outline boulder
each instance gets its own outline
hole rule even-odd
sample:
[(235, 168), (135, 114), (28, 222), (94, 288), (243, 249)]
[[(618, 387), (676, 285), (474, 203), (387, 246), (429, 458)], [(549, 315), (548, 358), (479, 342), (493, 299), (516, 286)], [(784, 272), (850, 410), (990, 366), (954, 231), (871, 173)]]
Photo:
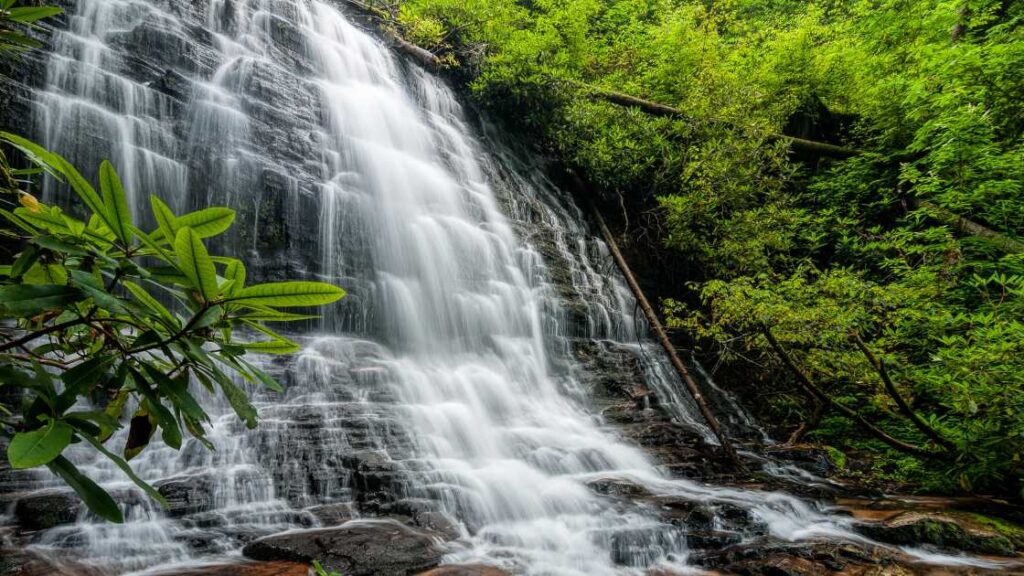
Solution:
[(17, 498), (14, 508), (14, 514), (20, 526), (26, 530), (43, 530), (66, 524), (74, 523), (77, 519), (81, 503), (80, 499), (74, 492), (58, 490), (49, 490), (25, 494)]
[(646, 487), (627, 479), (610, 477), (612, 478), (598, 478), (587, 482), (587, 486), (596, 493), (607, 496), (612, 496), (634, 498), (649, 497), (650, 493)]
[(213, 481), (209, 474), (194, 475), (174, 478), (158, 482), (155, 486), (157, 490), (166, 500), (168, 505), (167, 514), (173, 517), (177, 517), (209, 510), (213, 508)]
[(1014, 554), (1015, 548), (1013, 541), (994, 527), (973, 520), (967, 516), (953, 513), (910, 511), (905, 511), (881, 522), (865, 524), (858, 527), (859, 532), (878, 541), (899, 545), (917, 546), (926, 545), (966, 552), (1007, 556)]
[(390, 520), (354, 520), (335, 528), (286, 532), (258, 539), (246, 545), (242, 552), (248, 558), (267, 561), (277, 560), (307, 562), (317, 559), (327, 571), (337, 571), (348, 576), (403, 576), (432, 568), (438, 564), (446, 551), (439, 534), (431, 531), (418, 530)]

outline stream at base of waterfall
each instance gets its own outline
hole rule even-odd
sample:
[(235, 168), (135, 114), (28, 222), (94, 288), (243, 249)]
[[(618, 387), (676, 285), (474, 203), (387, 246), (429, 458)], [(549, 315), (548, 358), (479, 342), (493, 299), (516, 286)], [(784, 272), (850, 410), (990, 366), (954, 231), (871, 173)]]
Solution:
[[(255, 391), (261, 427), (248, 432), (220, 399), (205, 398), (217, 416), (209, 436), (215, 451), (188, 441), (180, 452), (153, 445), (131, 463), (170, 500), (166, 511), (135, 490), (119, 470), (84, 446), (69, 455), (82, 470), (115, 493), (126, 510), (124, 525), (107, 524), (83, 511), (57, 480), (42, 472), (2, 471), (6, 547), (15, 544), (27, 563), (64, 562), (69, 574), (184, 573), (185, 567), (249, 557), (286, 560), (321, 558), (344, 574), (406, 574), (444, 564), (485, 565), (519, 575), (683, 574), (698, 567), (744, 562), (744, 545), (766, 557), (859, 564), (903, 562), (999, 569), (1004, 561), (899, 547), (907, 543), (858, 528), (861, 519), (813, 497), (837, 488), (800, 465), (761, 456), (760, 448), (743, 453), (754, 474), (730, 474), (716, 459), (712, 440), (635, 311), (635, 302), (578, 208), (524, 154), (507, 149), (496, 129), (469, 118), (445, 83), (392, 55), (385, 45), (347, 20), (337, 3), (321, 0), (77, 0), (43, 61), (44, 76), (25, 85), (34, 136), (88, 173), (109, 158), (123, 176), (133, 210), (144, 219), (147, 194), (156, 193), (177, 210), (224, 204), (238, 210), (237, 230), (224, 248), (247, 261), (256, 277), (303, 276), (339, 283), (351, 294), (320, 321), (294, 329), (305, 349), (291, 359), (259, 362), (286, 386), (283, 394)], [(766, 438), (723, 391), (716, 399), (734, 435), (761, 446)], [(771, 479), (765, 490), (735, 488), (751, 478)], [(786, 485), (809, 489), (803, 498), (773, 488)], [(45, 200), (66, 201), (63, 190), (51, 188)], [(994, 544), (971, 552), (1000, 553)]]

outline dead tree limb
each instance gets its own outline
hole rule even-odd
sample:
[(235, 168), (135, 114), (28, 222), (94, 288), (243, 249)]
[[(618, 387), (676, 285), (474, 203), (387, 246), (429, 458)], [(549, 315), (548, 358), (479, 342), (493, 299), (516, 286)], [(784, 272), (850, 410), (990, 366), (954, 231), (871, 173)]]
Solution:
[(435, 71), (442, 67), (440, 59), (430, 51), (405, 39), (397, 32), (398, 24), (393, 14), (385, 10), (358, 0), (341, 0), (347, 5), (357, 10), (376, 24), (378, 29), (387, 39), (394, 48), (404, 53), (426, 68)]
[(912, 197), (909, 202), (911, 209), (925, 209), (937, 219), (964, 234), (985, 238), (991, 241), (1004, 252), (1012, 254), (1024, 253), (1024, 243), (1007, 236), (978, 223), (965, 218), (954, 213), (931, 202)]
[(917, 429), (934, 442), (948, 451), (952, 451), (956, 448), (954, 444), (941, 436), (935, 429), (930, 426), (914, 411), (896, 388), (889, 375), (885, 363), (871, 351), (856, 332), (851, 332), (850, 337), (872, 366), (879, 375), (888, 394), (896, 403), (901, 413), (909, 419)]
[(810, 419), (800, 424), (797, 429), (793, 431), (787, 440), (786, 445), (795, 445), (799, 443), (807, 433), (815, 429), (819, 426), (824, 413), (825, 403), (814, 396), (808, 393), (814, 405), (814, 409)]
[(829, 396), (812, 382), (809, 378), (796, 364), (774, 336), (769, 327), (765, 326), (762, 330), (771, 347), (795, 376), (802, 387), (821, 401), (825, 403), (856, 423), (872, 436), (898, 451), (925, 458), (941, 458), (946, 454), (933, 452), (912, 444), (897, 439), (870, 423), (860, 414)]
[[(580, 82), (571, 82), (571, 84), (583, 88), (589, 97), (625, 107), (638, 109), (652, 116), (667, 117), (692, 121), (693, 117), (688, 115), (680, 109), (663, 104), (643, 99), (619, 92), (597, 88)], [(772, 134), (767, 137), (774, 141), (782, 141), (787, 143), (794, 149), (820, 156), (839, 158), (846, 158), (860, 154), (860, 151), (832, 144), (804, 139), (780, 134)], [(731, 125), (730, 123), (720, 120), (714, 122)]]
[[(734, 447), (706, 401), (697, 383), (677, 354), (657, 315), (644, 294), (620, 251), (614, 238), (601, 215), (594, 205), (590, 203), (591, 212), (606, 243), (617, 265), (638, 302), (653, 332), (668, 356), (671, 363), (685, 384), (689, 394), (700, 410), (704, 419), (719, 442), (724, 453), (729, 460), (738, 464), (739, 460)], [(577, 186), (584, 187), (577, 178)]]

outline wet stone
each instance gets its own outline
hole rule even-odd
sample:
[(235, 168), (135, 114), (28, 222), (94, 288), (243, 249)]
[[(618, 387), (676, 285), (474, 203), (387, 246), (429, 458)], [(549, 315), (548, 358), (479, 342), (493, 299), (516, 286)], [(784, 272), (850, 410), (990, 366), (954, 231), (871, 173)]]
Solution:
[(213, 481), (209, 474), (199, 474), (155, 482), (155, 488), (166, 500), (168, 505), (167, 514), (173, 517), (177, 517), (209, 510), (214, 506), (213, 493)]
[(720, 549), (731, 545), (740, 543), (743, 538), (741, 534), (735, 532), (715, 531), (698, 531), (686, 533), (686, 543), (689, 549)]
[(879, 523), (865, 524), (858, 527), (859, 532), (876, 540), (893, 544), (914, 546), (931, 545), (936, 547), (985, 554), (1008, 556), (1016, 551), (1014, 544), (1010, 539), (993, 528), (976, 523), (955, 515), (907, 511)]
[(57, 526), (75, 523), (81, 506), (81, 499), (72, 491), (53, 491), (42, 491), (23, 495), (18, 498), (14, 506), (14, 514), (22, 528), (28, 530), (44, 530)]
[(338, 571), (348, 576), (400, 576), (425, 570), (437, 565), (446, 552), (446, 548), (440, 543), (443, 539), (438, 533), (414, 529), (394, 521), (353, 521), (335, 528), (284, 533), (265, 537), (248, 544), (242, 551), (245, 556), (258, 560), (282, 560), (306, 562), (318, 559), (327, 571)]

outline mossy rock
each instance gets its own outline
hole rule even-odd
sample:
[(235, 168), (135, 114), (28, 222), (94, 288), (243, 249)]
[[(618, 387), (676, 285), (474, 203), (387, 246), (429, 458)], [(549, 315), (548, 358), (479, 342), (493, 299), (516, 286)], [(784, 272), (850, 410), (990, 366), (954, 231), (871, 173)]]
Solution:
[(953, 513), (933, 513), (908, 511), (899, 514), (881, 523), (863, 525), (858, 529), (862, 534), (879, 541), (899, 545), (918, 546), (927, 545), (973, 553), (1011, 556), (1015, 554), (1019, 540), (1015, 541), (991, 524), (979, 521), (972, 515)]

